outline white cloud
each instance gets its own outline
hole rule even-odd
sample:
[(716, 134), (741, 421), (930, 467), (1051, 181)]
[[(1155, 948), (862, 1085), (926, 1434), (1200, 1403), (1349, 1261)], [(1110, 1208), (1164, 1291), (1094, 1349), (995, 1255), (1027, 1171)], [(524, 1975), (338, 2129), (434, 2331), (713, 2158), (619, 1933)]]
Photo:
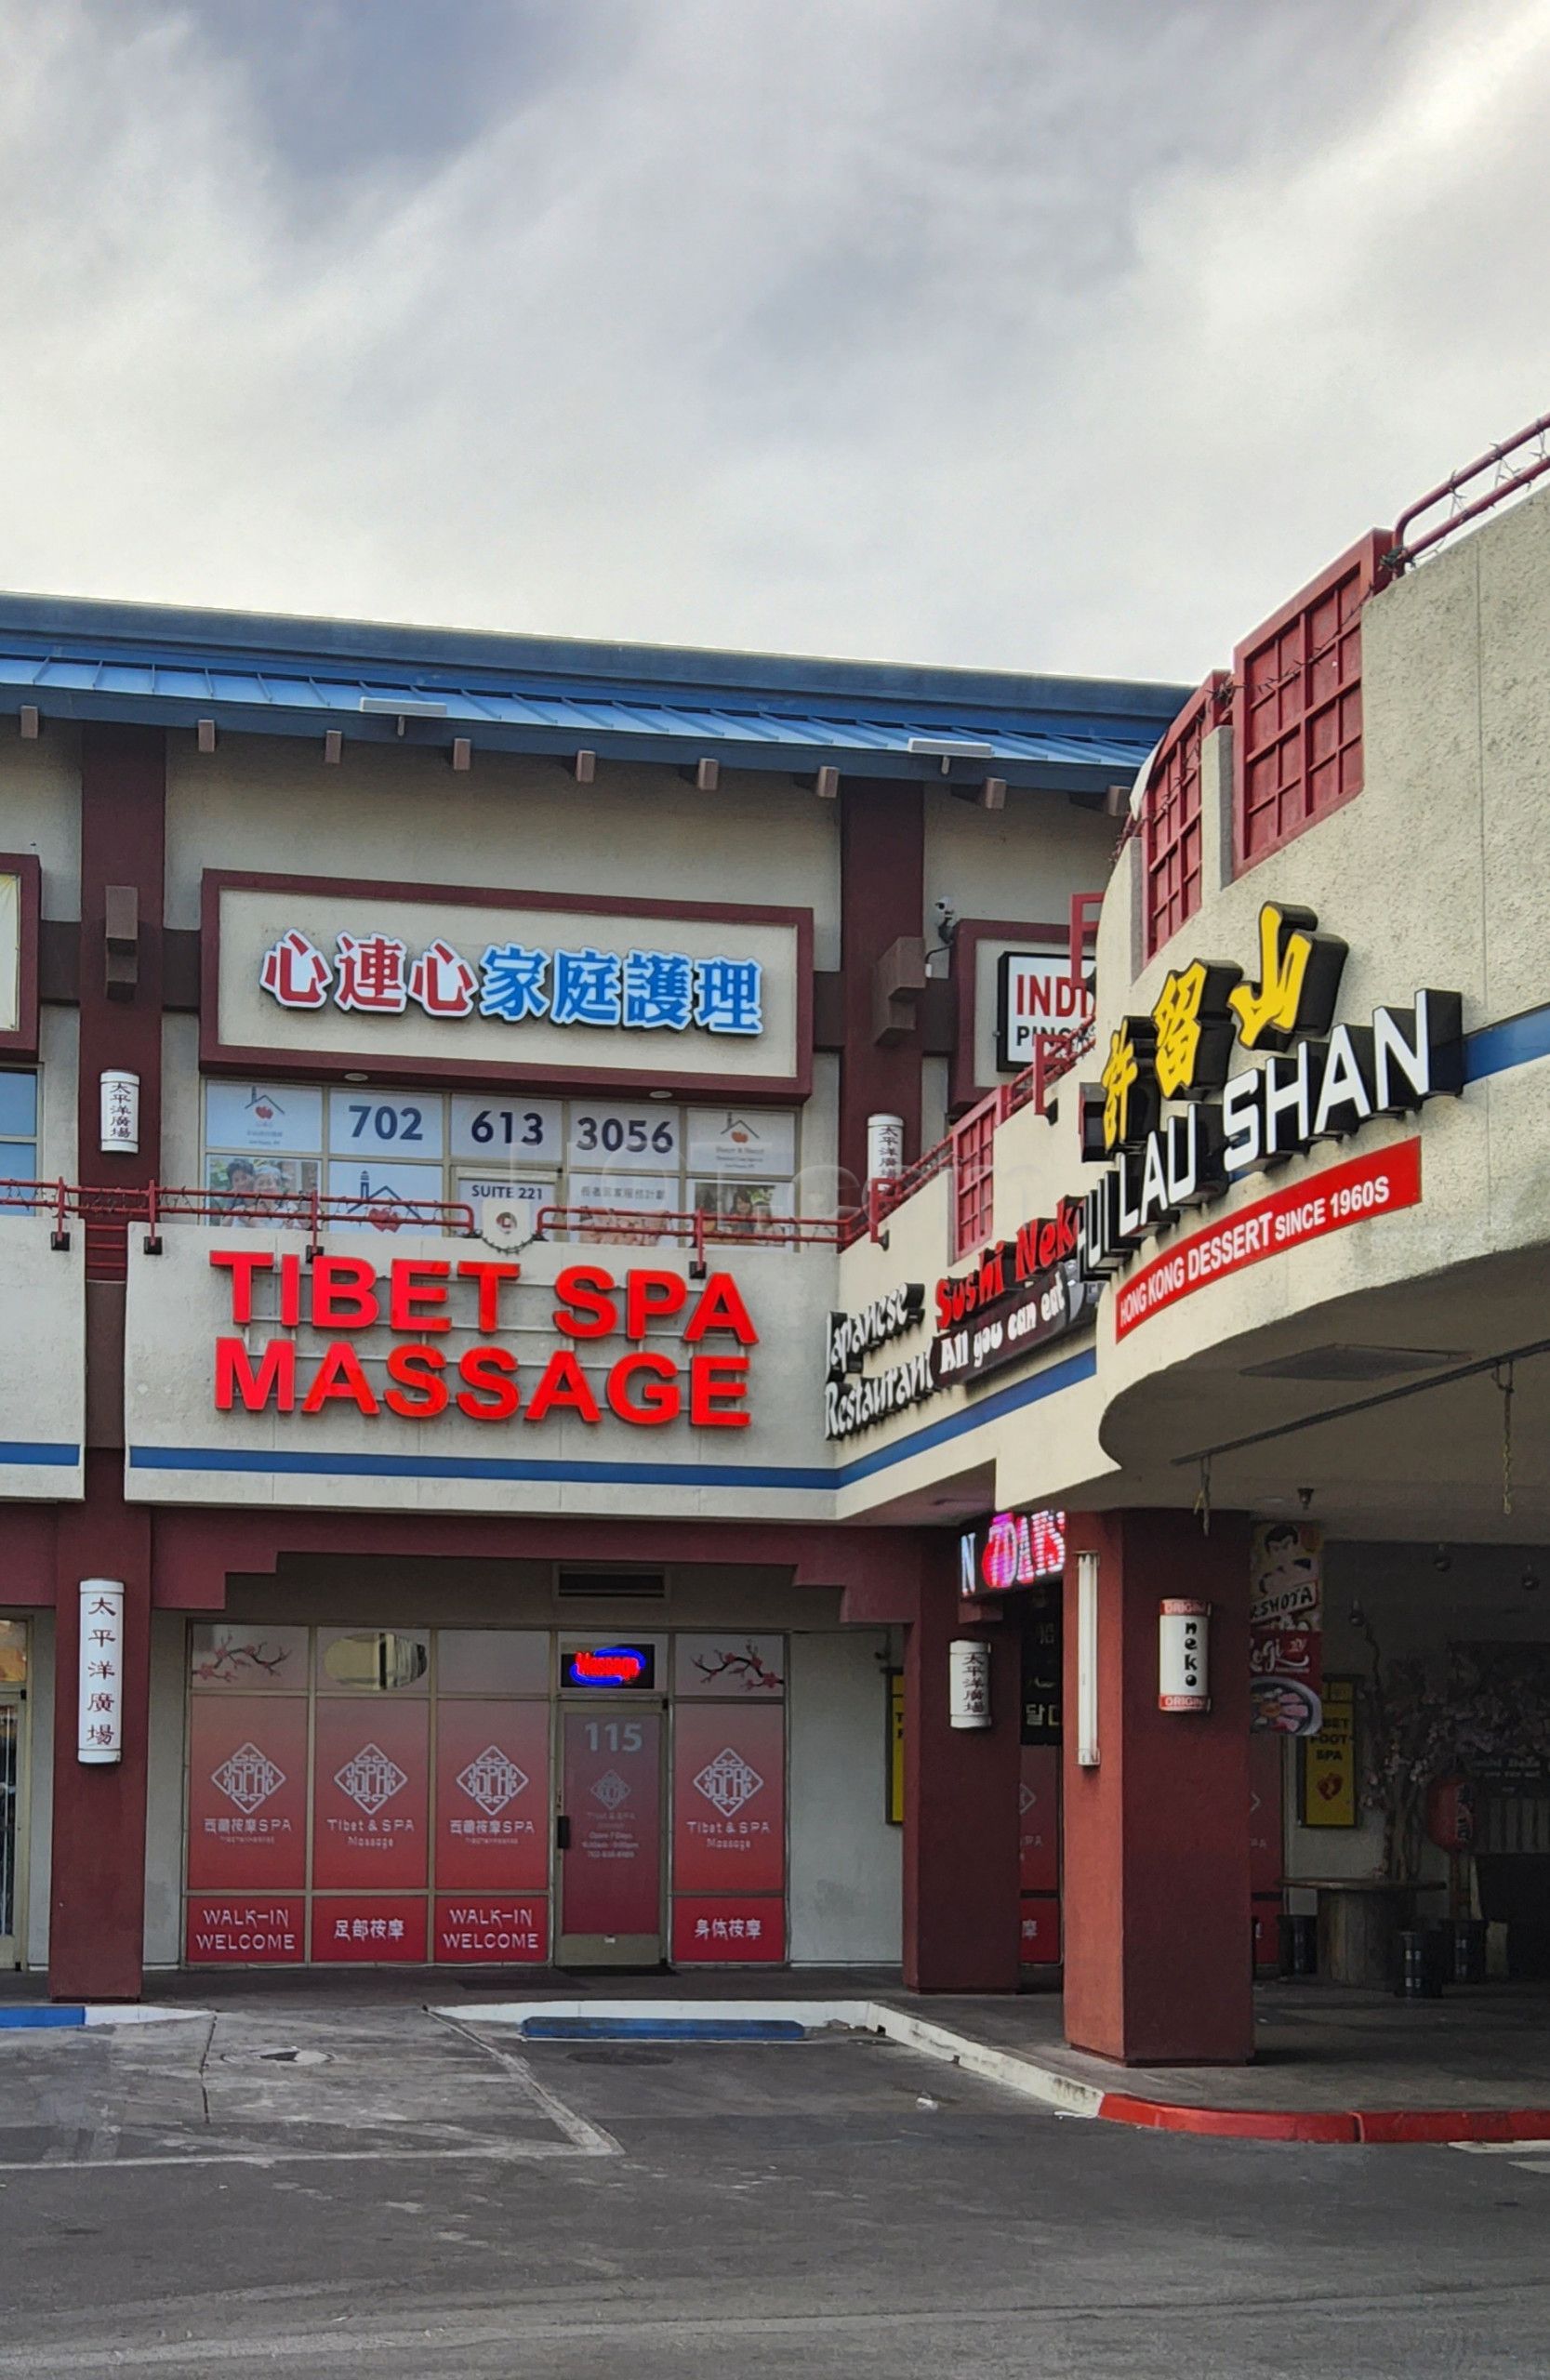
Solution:
[[(1303, 0), (1136, 7), (1104, 0), (581, 0), (580, 31), (539, 69), (510, 68), (461, 148), (357, 150), (333, 177), (311, 178), (212, 20), (142, 0), (132, 14), (66, 0), (0, 0), (0, 275), (9, 323), (0, 395), (8, 582), (60, 591), (428, 619), (591, 636), (729, 643), (1193, 678), (1352, 536), (1547, 402), (1550, 331), (1536, 298), (1550, 74), (1550, 0), (1504, 0), (1490, 10)], [(283, 38), (285, 6), (247, 0)]]

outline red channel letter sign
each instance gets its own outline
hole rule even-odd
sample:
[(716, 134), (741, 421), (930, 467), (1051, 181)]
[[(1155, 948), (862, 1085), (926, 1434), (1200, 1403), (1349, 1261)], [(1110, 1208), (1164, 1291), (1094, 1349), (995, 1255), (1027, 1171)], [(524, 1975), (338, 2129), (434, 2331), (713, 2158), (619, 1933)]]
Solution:
[(1412, 1138), (1387, 1149), (1369, 1153), (1257, 1200), (1222, 1221), (1187, 1236), (1144, 1267), (1119, 1291), (1115, 1306), (1116, 1337), (1119, 1340), (1159, 1312), (1220, 1278), (1312, 1240), (1394, 1210), (1418, 1204), (1422, 1198), (1420, 1141)]

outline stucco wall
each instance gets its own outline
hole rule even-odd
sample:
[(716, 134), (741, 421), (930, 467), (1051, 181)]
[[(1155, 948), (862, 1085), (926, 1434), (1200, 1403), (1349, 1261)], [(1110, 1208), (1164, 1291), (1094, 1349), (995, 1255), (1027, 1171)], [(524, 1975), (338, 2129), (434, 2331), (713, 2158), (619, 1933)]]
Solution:
[(199, 756), (190, 736), (168, 736), (167, 923), (186, 928), (198, 925), (200, 875), (209, 867), (613, 895), (813, 907), (817, 966), (838, 965), (839, 835), (836, 807), (784, 777), (729, 773), (714, 795), (701, 794), (668, 769), (600, 761), (594, 784), (580, 787), (558, 762), (480, 753), (467, 774), (454, 774), (439, 753), (351, 747), (339, 766), (325, 765), (321, 742), (225, 736), (214, 755)]
[[(1230, 734), (1207, 741), (1202, 908), (1138, 973), (1141, 839), (1131, 840), (1107, 891), (1098, 938), (1098, 1053), (1121, 1015), (1149, 1012), (1170, 970), (1201, 955), (1258, 973), (1258, 914), (1267, 899), (1310, 907), (1349, 947), (1336, 1016), (1360, 1025), (1377, 1005), (1405, 1007), (1421, 985), (1461, 992), (1465, 1035), (1550, 1001), (1550, 954), (1542, 921), (1550, 861), (1550, 495), (1519, 506), (1387, 588), (1363, 613), (1365, 785), (1360, 795), (1236, 880), (1230, 880)], [(953, 1478), (971, 1458), (994, 1457), (999, 1501), (1057, 1501), (1089, 1489), (1123, 1459), (1128, 1494), (1140, 1485), (1169, 1501), (1185, 1490), (1165, 1467), (1189, 1393), (1184, 1367), (1265, 1330), (1330, 1336), (1327, 1308), (1385, 1286), (1440, 1279), (1466, 1263), (1550, 1243), (1550, 1058), (1470, 1083), (1459, 1102), (1435, 1101), (1416, 1117), (1375, 1124), (1266, 1173), (1245, 1175), (1224, 1198), (1144, 1248), (1118, 1281), (1202, 1222), (1225, 1221), (1271, 1190), (1310, 1183), (1350, 1157), (1418, 1134), (1422, 1151), (1422, 1203), (1324, 1236), (1209, 1284), (1117, 1340), (1111, 1286), (1097, 1315), (1097, 1390), (1069, 1389), (1018, 1422), (943, 1437), (883, 1475), (846, 1489), (841, 1510), (861, 1513), (881, 1495)], [(1097, 1170), (1079, 1162), (1076, 1081), (1061, 1086), (1053, 1122), (1019, 1115), (997, 1134), (995, 1228), (999, 1236), (1093, 1185)], [(889, 1221), (890, 1250), (860, 1250), (843, 1259), (841, 1301), (851, 1311), (904, 1278), (934, 1279), (944, 1267), (948, 1192), (945, 1176)], [(847, 1456), (895, 1444), (970, 1401), (959, 1389), (846, 1445)], [(1147, 1484), (1136, 1471), (1153, 1439), (1163, 1469)], [(869, 1359), (868, 1368), (913, 1351), (907, 1341)], [(1102, 1419), (1101, 1450), (1083, 1424)], [(1033, 1378), (1039, 1360), (1003, 1378)], [(1101, 1053), (1079, 1071), (1095, 1079)]]
[(9, 723), (0, 748), (0, 850), (36, 855), (42, 867), (42, 913), (45, 918), (70, 920), (79, 918), (79, 823), (80, 768), (78, 731), (66, 722), (50, 721), (37, 741), (22, 741)]
[[(259, 1236), (173, 1223), (165, 1231), (162, 1256), (148, 1256), (131, 1234), (126, 1391), (126, 1493), (144, 1501), (318, 1504), (356, 1509), (504, 1511), (804, 1520), (828, 1517), (828, 1480), (804, 1475), (825, 1462), (820, 1398), (815, 1392), (835, 1261), (828, 1250), (739, 1246), (716, 1262), (735, 1279), (760, 1339), (749, 1351), (748, 1428), (692, 1428), (687, 1417), (658, 1427), (629, 1426), (606, 1409), (602, 1373), (630, 1348), (621, 1335), (590, 1341), (563, 1340), (553, 1328), (553, 1286), (561, 1270), (579, 1263), (603, 1267), (621, 1282), (631, 1264), (688, 1275), (684, 1250), (535, 1245), (522, 1251), (522, 1279), (504, 1293), (510, 1323), (497, 1336), (519, 1360), (523, 1412), (547, 1356), (572, 1345), (604, 1412), (596, 1425), (557, 1409), (538, 1423), (470, 1421), (453, 1406), (428, 1421), (361, 1413), (351, 1400), (313, 1414), (215, 1409), (215, 1340), (232, 1333), (230, 1276), (211, 1269), (211, 1249), (262, 1249)], [(325, 1234), (327, 1252), (373, 1259), (383, 1279), (391, 1261), (493, 1258), (480, 1243), (354, 1232)], [(453, 1362), (474, 1339), (472, 1285), (456, 1285), (453, 1329), (437, 1339)], [(379, 1398), (391, 1333), (381, 1326), (351, 1335)], [(652, 1328), (648, 1343), (688, 1368), (681, 1329), (700, 1292), (691, 1282), (688, 1305), (669, 1329)], [(523, 1476), (448, 1476), (438, 1463), (528, 1465)], [(299, 1335), (299, 1378), (327, 1338), (304, 1326)], [(251, 1468), (224, 1469), (200, 1459), (237, 1450)], [(257, 1322), (248, 1333), (255, 1355), (280, 1328)], [(276, 1234), (273, 1251), (301, 1250), (300, 1234)], [(706, 1352), (737, 1353), (724, 1333), (703, 1342)], [(255, 1313), (273, 1315), (272, 1292), (260, 1284)], [(383, 1475), (382, 1458), (402, 1463), (412, 1475)], [(345, 1457), (356, 1469), (328, 1469), (329, 1456)]]
[(884, 1806), (886, 1762), (886, 1635), (872, 1631), (797, 1634), (790, 1639), (789, 1789), (789, 1895), (790, 1958), (794, 1964), (896, 1964), (901, 1956), (901, 1830), (887, 1824)]
[(85, 1426), (84, 1234), (73, 1226), (67, 1251), (51, 1249), (52, 1217), (18, 1210), (0, 1216), (0, 1438), (10, 1442), (14, 1452), (0, 1470), (0, 1494), (7, 1498), (51, 1501), (78, 1499), (83, 1491), (82, 1450)]

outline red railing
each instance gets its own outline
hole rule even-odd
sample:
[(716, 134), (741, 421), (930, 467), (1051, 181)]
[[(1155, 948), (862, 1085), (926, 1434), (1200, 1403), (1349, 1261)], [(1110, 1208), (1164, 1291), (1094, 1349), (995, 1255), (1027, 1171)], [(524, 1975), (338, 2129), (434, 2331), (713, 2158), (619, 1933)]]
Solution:
[(475, 1236), (473, 1210), (465, 1203), (398, 1200), (363, 1207), (363, 1201), (311, 1193), (224, 1194), (157, 1184), (125, 1186), (71, 1184), (60, 1179), (49, 1182), (0, 1179), (0, 1216), (7, 1208), (48, 1214), (52, 1223), (51, 1245), (68, 1250), (72, 1220), (83, 1225), (86, 1276), (91, 1279), (123, 1279), (127, 1271), (127, 1232), (144, 1225), (148, 1246), (155, 1244), (163, 1223), (170, 1221), (205, 1222), (242, 1229), (297, 1230), (316, 1240), (324, 1229), (346, 1223), (391, 1233), (408, 1229), (447, 1236)]
[(552, 1237), (650, 1246), (666, 1239), (686, 1244), (692, 1249), (692, 1270), (703, 1273), (707, 1244), (735, 1248), (821, 1246), (839, 1249), (854, 1238), (859, 1218), (850, 1214), (832, 1217), (788, 1216), (724, 1217), (697, 1210), (663, 1210), (590, 1206), (555, 1206), (539, 1210), (532, 1238), (540, 1242)]
[[(1485, 453), (1410, 506), (1396, 523), (1391, 549), (1384, 555), (1385, 565), (1397, 575), (1453, 533), (1537, 481), (1550, 469), (1550, 416), (1548, 413)], [(1452, 508), (1448, 517), (1413, 539), (1408, 536), (1411, 524), (1437, 505), (1451, 499)], [(1466, 502), (1460, 501), (1469, 483), (1494, 469), (1499, 476), (1487, 490)], [(1538, 449), (1531, 458), (1509, 469), (1510, 459), (1530, 446)]]
[[(967, 1207), (977, 1215), (978, 1208), (967, 1196), (972, 1186), (963, 1180), (964, 1160), (972, 1152), (977, 1163), (988, 1130), (993, 1159), (993, 1134), (1011, 1116), (1028, 1106), (1043, 1115), (1049, 1091), (1093, 1048), (1094, 1028), (1091, 1025), (1041, 1037), (1034, 1064), (993, 1091), (950, 1128), (948, 1133), (899, 1175), (868, 1182), (865, 1212), (850, 1223), (842, 1245), (865, 1233), (878, 1239), (888, 1217), (950, 1165), (954, 1170), (954, 1247), (961, 1237), (957, 1226)], [(973, 1186), (977, 1191), (984, 1179), (979, 1175)]]
[[(453, 1237), (478, 1236), (475, 1214), (467, 1203), (400, 1200), (364, 1210), (360, 1200), (311, 1193), (230, 1194), (157, 1184), (115, 1188), (57, 1181), (0, 1180), (0, 1209), (44, 1213), (51, 1219), (51, 1245), (67, 1250), (73, 1221), (82, 1223), (88, 1279), (123, 1279), (127, 1271), (127, 1233), (142, 1225), (151, 1253), (166, 1222), (207, 1223), (240, 1229), (299, 1231), (315, 1243), (325, 1229), (346, 1224), (391, 1233), (408, 1230)], [(708, 1243), (733, 1246), (844, 1246), (863, 1220), (853, 1212), (831, 1217), (770, 1216), (744, 1219), (703, 1213), (589, 1206), (544, 1208), (537, 1214), (533, 1238), (563, 1236), (648, 1245), (665, 1239), (688, 1242), (700, 1259)]]

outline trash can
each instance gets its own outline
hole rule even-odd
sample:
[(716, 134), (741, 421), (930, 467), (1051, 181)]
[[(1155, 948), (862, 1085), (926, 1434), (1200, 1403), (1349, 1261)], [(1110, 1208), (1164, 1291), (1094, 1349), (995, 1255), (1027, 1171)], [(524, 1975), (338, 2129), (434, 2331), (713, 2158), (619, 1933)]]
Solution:
[(1283, 1977), (1308, 1977), (1317, 1976), (1317, 1919), (1311, 1914), (1282, 1914), (1278, 1922), (1281, 1973)]
[(1398, 1977), (1395, 1994), (1404, 2000), (1436, 1999), (1443, 1995), (1444, 1957), (1443, 1937), (1437, 1928), (1404, 1928), (1398, 1933)]
[(1487, 1924), (1483, 1919), (1455, 1918), (1445, 1922), (1443, 1930), (1447, 1938), (1446, 1969), (1448, 1979), (1455, 1985), (1478, 1985), (1487, 1981)]

